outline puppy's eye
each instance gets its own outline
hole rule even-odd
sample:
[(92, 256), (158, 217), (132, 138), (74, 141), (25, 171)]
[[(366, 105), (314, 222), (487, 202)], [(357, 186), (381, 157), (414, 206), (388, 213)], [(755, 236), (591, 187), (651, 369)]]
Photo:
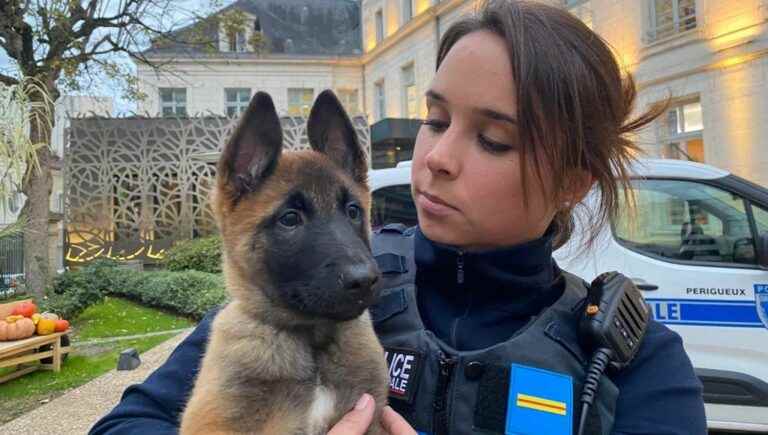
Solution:
[(347, 207), (347, 213), (348, 217), (352, 220), (359, 220), (362, 214), (362, 211), (360, 207), (354, 204), (352, 204)]
[(279, 223), (284, 226), (291, 229), (299, 226), (302, 222), (301, 216), (297, 212), (293, 211), (289, 211), (282, 215), (279, 219)]

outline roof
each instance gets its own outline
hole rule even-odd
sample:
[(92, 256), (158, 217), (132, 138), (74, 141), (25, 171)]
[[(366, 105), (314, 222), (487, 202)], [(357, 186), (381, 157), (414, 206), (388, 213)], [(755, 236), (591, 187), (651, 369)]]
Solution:
[[(678, 178), (709, 180), (720, 178), (730, 175), (728, 171), (708, 165), (690, 161), (671, 159), (639, 159), (630, 169), (632, 176), (637, 177)], [(372, 191), (381, 187), (393, 185), (410, 183), (411, 167), (410, 163), (400, 162), (395, 168), (377, 169), (370, 171), (369, 182)]]
[[(269, 44), (267, 52), (271, 54), (288, 55), (292, 57), (315, 56), (341, 57), (362, 55), (362, 46), (360, 4), (357, 0), (239, 0), (214, 14), (213, 18), (229, 10), (237, 9), (257, 17), (262, 30)], [(205, 50), (202, 44), (176, 42), (154, 43), (143, 53), (149, 57), (156, 56), (166, 56), (200, 58), (210, 57), (239, 58), (254, 58), (259, 56), (255, 53), (213, 52)], [(199, 22), (173, 32), (174, 39), (184, 41), (199, 39), (218, 41), (219, 32), (216, 20), (208, 20)]]
[(633, 176), (640, 177), (662, 177), (679, 178), (702, 179), (715, 179), (731, 175), (728, 171), (705, 164), (689, 161), (673, 159), (639, 159), (637, 163), (632, 166), (631, 171)]

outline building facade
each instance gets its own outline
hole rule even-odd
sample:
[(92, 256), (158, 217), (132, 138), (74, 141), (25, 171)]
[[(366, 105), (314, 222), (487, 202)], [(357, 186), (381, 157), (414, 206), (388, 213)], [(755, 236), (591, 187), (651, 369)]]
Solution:
[[(151, 113), (235, 113), (251, 93), (263, 89), (274, 97), (278, 110), (289, 115), (306, 111), (315, 95), (327, 87), (336, 90), (350, 111), (366, 115), (371, 125), (373, 167), (386, 167), (411, 157), (414, 137), (425, 114), (424, 94), (434, 74), (436, 53), (441, 35), (457, 18), (473, 12), (480, 2), (475, 0), (282, 0), (285, 21), (273, 20), (276, 0), (237, 1), (231, 7), (244, 9), (249, 15), (249, 29), (259, 28), (269, 41), (280, 26), (288, 26), (295, 36), (315, 29), (315, 38), (325, 38), (319, 27), (312, 28), (313, 17), (329, 14), (347, 25), (334, 32), (343, 43), (333, 53), (306, 44), (288, 43), (284, 35), (276, 35), (281, 42), (256, 55), (253, 48), (221, 35), (218, 52), (205, 57), (174, 54), (175, 75), (158, 75), (150, 70), (139, 67), (139, 81), (148, 98), (139, 109)], [(768, 0), (541, 0), (570, 10), (611, 44), (624, 69), (634, 75), (640, 91), (636, 109), (638, 113), (657, 102), (671, 100), (670, 111), (636, 138), (648, 156), (695, 160), (719, 166), (763, 185), (768, 184), (768, 37)], [(169, 59), (160, 49), (154, 55)], [(249, 39), (249, 34), (238, 37), (241, 42)], [(349, 43), (356, 36), (358, 44)]]

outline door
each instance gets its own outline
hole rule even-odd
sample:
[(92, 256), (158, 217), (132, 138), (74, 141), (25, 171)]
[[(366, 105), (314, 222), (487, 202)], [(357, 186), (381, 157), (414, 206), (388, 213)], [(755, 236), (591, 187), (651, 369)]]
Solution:
[(756, 244), (758, 232), (768, 229), (768, 213), (744, 195), (734, 191), (728, 183), (715, 180), (642, 179), (632, 182), (637, 206), (635, 213), (625, 213), (613, 227), (616, 242), (626, 250), (626, 274), (645, 285), (644, 295), (651, 306), (655, 319), (667, 325), (682, 336), (685, 348), (705, 383), (705, 400), (718, 406), (708, 405), (708, 419), (768, 424), (768, 413), (765, 408), (743, 415), (732, 408), (741, 405), (768, 406), (768, 323), (761, 318), (763, 308), (755, 299), (764, 290), (768, 296), (768, 271), (759, 265)]

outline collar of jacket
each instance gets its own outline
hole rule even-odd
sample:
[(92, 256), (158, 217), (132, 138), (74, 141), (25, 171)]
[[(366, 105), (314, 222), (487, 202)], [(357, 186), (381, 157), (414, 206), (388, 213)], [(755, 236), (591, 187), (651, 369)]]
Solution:
[(417, 227), (415, 235), (415, 259), (417, 267), (416, 282), (419, 288), (420, 300), (431, 297), (443, 298), (451, 305), (471, 305), (473, 310), (482, 309), (501, 310), (521, 317), (537, 314), (541, 309), (557, 300), (562, 293), (564, 287), (555, 285), (560, 277), (560, 271), (552, 257), (552, 243), (554, 235), (554, 226), (550, 226), (542, 237), (522, 244), (498, 249), (466, 252), (451, 246), (441, 244), (430, 240)]

